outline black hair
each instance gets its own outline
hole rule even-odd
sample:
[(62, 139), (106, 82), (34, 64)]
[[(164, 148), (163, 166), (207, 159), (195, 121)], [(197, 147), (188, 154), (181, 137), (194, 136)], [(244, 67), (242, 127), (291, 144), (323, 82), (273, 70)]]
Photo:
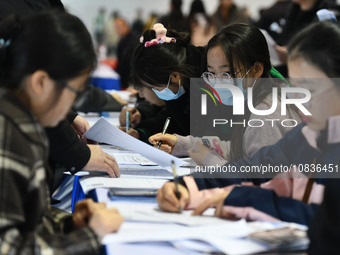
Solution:
[(136, 88), (146, 86), (149, 84), (153, 86), (161, 86), (167, 83), (170, 75), (174, 72), (179, 72), (184, 78), (183, 85), (187, 90), (189, 87), (189, 78), (199, 77), (201, 74), (200, 65), (201, 67), (201, 51), (189, 44), (190, 40), (190, 35), (186, 33), (178, 33), (173, 30), (167, 30), (167, 37), (172, 37), (176, 38), (176, 43), (166, 43), (154, 45), (147, 47), (144, 46), (145, 42), (156, 38), (155, 30), (148, 30), (143, 33), (144, 41), (135, 47), (131, 62), (131, 76), (130, 78), (131, 82)]
[(90, 35), (86, 28), (79, 18), (67, 13), (58, 11), (50, 11), (33, 15), (29, 17), (21, 19), (15, 16), (11, 16), (7, 18), (0, 23), (0, 39), (9, 43), (5, 46), (0, 47), (0, 85), (9, 89), (18, 89), (26, 77), (37, 70), (43, 70), (47, 72), (51, 78), (58, 82), (62, 82), (77, 77), (85, 71), (90, 72), (96, 65), (96, 56)]
[(212, 24), (211, 18), (208, 16), (205, 10), (204, 4), (203, 4), (202, 0), (194, 0), (191, 5), (191, 6), (188, 18), (190, 25), (198, 25), (198, 21), (197, 19), (198, 15), (203, 15), (203, 16), (206, 21), (208, 25), (206, 27), (205, 31), (205, 35), (208, 35), (209, 32)]
[(174, 9), (176, 10), (180, 10), (182, 5), (182, 0), (171, 0), (171, 3)]
[(191, 5), (190, 11), (189, 14), (189, 19), (195, 15), (195, 14), (200, 13), (204, 14), (206, 17), (206, 12), (202, 0), (194, 0)]
[(240, 24), (232, 24), (225, 27), (210, 40), (206, 48), (206, 52), (204, 60), (205, 69), (207, 65), (207, 52), (213, 47), (220, 46), (225, 54), (230, 66), (230, 72), (233, 74), (241, 67), (249, 69), (255, 62), (259, 62), (263, 64), (264, 70), (262, 78), (270, 78), (270, 73), (271, 65), (268, 47), (265, 37), (257, 27), (251, 25), (238, 23)]
[(288, 47), (289, 56), (289, 60), (294, 60), (300, 58), (304, 59), (324, 72), (330, 78), (340, 78), (340, 27), (338, 23), (331, 21), (323, 21), (321, 22), (315, 23), (302, 30), (297, 36), (293, 38)]
[[(255, 108), (258, 104), (262, 103), (267, 96), (272, 93), (272, 88), (278, 86), (274, 81), (270, 81), (270, 71), (272, 67), (267, 43), (265, 38), (261, 31), (257, 27), (246, 24), (232, 24), (225, 27), (209, 41), (206, 50), (205, 58), (203, 62), (205, 66), (203, 67), (207, 68), (207, 54), (210, 49), (219, 46), (221, 47), (229, 63), (230, 73), (233, 74), (242, 69), (249, 70), (256, 62), (263, 63), (263, 73), (261, 78), (269, 78), (258, 81), (254, 87), (253, 94), (253, 100)], [(234, 129), (231, 140), (231, 160), (235, 161), (244, 157), (243, 142), (245, 127)], [(248, 120), (250, 117), (251, 113), (247, 107), (245, 107), (245, 116), (236, 116), (236, 121), (240, 119), (240, 118)]]

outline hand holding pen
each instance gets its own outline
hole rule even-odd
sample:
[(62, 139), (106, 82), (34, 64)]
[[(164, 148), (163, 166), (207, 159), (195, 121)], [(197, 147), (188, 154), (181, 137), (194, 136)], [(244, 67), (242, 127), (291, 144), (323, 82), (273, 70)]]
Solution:
[[(169, 212), (180, 212), (181, 209), (186, 209), (189, 204), (190, 199), (189, 198), (189, 192), (186, 187), (178, 183), (178, 178), (175, 178), (175, 180), (170, 182), (165, 183), (162, 188), (158, 190), (157, 199), (158, 204), (160, 208), (164, 211)], [(177, 185), (176, 183), (177, 180)]]
[[(170, 122), (170, 117), (168, 117), (165, 122), (162, 133), (162, 135), (165, 135), (166, 132)], [(162, 143), (162, 141), (159, 141), (157, 147), (157, 149), (159, 149)]]
[(140, 123), (142, 116), (140, 112), (137, 108), (133, 107), (123, 107), (123, 108), (119, 116), (119, 121), (121, 126), (126, 126), (126, 112), (129, 112), (129, 126), (133, 128)]
[(168, 133), (164, 135), (162, 133), (158, 133), (149, 137), (149, 142), (156, 147), (161, 140), (161, 144), (160, 149), (170, 154), (171, 154), (177, 142), (177, 137), (176, 135), (168, 134)]

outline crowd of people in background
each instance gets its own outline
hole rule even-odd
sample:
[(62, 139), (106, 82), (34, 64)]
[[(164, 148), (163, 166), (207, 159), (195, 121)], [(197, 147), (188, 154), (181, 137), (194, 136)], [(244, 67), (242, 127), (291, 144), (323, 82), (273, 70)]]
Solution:
[(134, 21), (129, 23), (125, 17), (117, 11), (112, 11), (107, 18), (105, 8), (100, 8), (96, 17), (94, 27), (95, 42), (97, 46), (104, 45), (107, 49), (105, 52), (108, 57), (117, 58), (119, 64), (116, 70), (121, 77), (122, 88), (129, 88), (129, 74), (126, 70), (131, 57), (131, 53), (134, 46), (139, 42), (139, 38), (146, 30), (151, 29), (155, 23), (161, 23), (166, 27), (177, 31), (190, 33), (191, 37), (191, 44), (195, 46), (205, 46), (212, 37), (222, 28), (227, 25), (234, 23), (241, 23), (252, 24), (259, 28), (264, 30), (277, 42), (276, 51), (279, 56), (281, 64), (277, 66), (278, 70), (285, 76), (287, 76), (286, 60), (287, 58), (287, 45), (294, 34), (301, 30), (316, 19), (316, 12), (321, 9), (331, 9), (337, 15), (339, 10), (335, 0), (276, 0), (272, 6), (259, 10), (259, 18), (256, 20), (251, 17), (247, 7), (240, 7), (235, 0), (220, 0), (216, 11), (209, 15), (202, 0), (193, 0), (190, 5), (189, 15), (185, 15), (182, 10), (182, 0), (170, 0), (169, 12), (164, 15), (152, 12), (147, 19), (143, 20), (143, 12), (141, 8), (136, 9), (136, 13)]

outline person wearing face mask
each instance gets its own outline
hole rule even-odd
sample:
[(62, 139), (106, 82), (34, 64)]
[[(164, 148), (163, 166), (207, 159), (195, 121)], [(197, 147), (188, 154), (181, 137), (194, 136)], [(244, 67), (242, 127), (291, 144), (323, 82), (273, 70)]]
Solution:
[[(277, 185), (267, 186), (262, 186), (264, 179), (257, 179), (253, 181), (260, 187), (228, 186), (228, 178), (203, 178), (195, 174), (183, 177), (179, 181), (184, 185), (179, 185), (180, 200), (176, 199), (174, 183), (166, 183), (158, 193), (158, 203), (163, 210), (170, 211), (178, 211), (180, 206), (185, 209), (195, 208), (193, 215), (201, 214), (209, 207), (216, 207), (215, 216), (235, 219), (244, 218), (248, 221), (286, 221), (309, 225), (317, 209), (319, 209), (310, 227), (309, 233), (311, 244), (308, 254), (337, 254), (336, 243), (339, 237), (338, 225), (339, 205), (339, 171), (340, 159), (339, 155), (340, 143), (339, 135), (340, 125), (340, 87), (338, 78), (340, 74), (339, 63), (339, 48), (334, 46), (340, 44), (340, 27), (338, 23), (330, 21), (323, 21), (312, 25), (301, 31), (292, 41), (289, 45), (288, 69), (292, 86), (309, 90), (312, 96), (305, 106), (309, 113), (304, 113), (301, 109), (300, 114), (304, 122), (289, 132), (274, 145), (264, 147), (248, 160), (244, 159), (227, 163), (224, 167), (233, 166), (236, 171), (246, 166), (256, 166), (265, 165), (278, 166), (282, 165), (298, 167), (298, 171), (293, 170), (289, 173), (281, 172), (277, 178), (272, 179), (276, 184), (285, 183), (287, 192), (283, 194)], [(198, 145), (199, 151), (191, 151), (190, 156), (196, 159), (207, 157), (210, 152), (202, 145)], [(206, 196), (213, 193), (215, 194), (205, 201)], [(318, 206), (323, 200), (325, 194), (322, 206)]]
[(121, 130), (126, 131), (126, 112), (129, 112), (129, 119), (130, 127), (126, 133), (144, 142), (148, 143), (148, 139), (151, 134), (148, 134), (148, 130), (153, 128), (155, 122), (159, 121), (162, 122), (166, 118), (167, 114), (165, 110), (165, 101), (160, 99), (150, 88), (146, 87), (141, 87), (138, 91), (138, 95), (136, 105), (133, 107), (124, 107), (120, 114), (119, 119), (121, 127)]
[[(247, 96), (247, 88), (253, 87), (253, 102), (255, 108), (261, 110), (269, 109), (272, 105), (272, 88), (280, 86), (281, 79), (271, 79), (271, 77), (282, 78), (278, 72), (271, 65), (267, 44), (265, 39), (260, 30), (253, 26), (244, 24), (233, 24), (226, 27), (209, 41), (205, 53), (205, 64), (207, 71), (202, 74), (204, 81), (215, 89), (224, 105), (229, 106), (233, 106), (233, 96), (230, 90), (223, 85), (228, 83), (239, 88), (242, 92), (246, 100)], [(264, 121), (267, 119), (274, 119), (278, 120), (287, 119), (293, 119), (299, 122), (300, 118), (293, 108), (288, 108), (287, 116), (281, 116), (281, 109), (279, 106), (272, 115), (262, 116), (256, 115), (250, 112), (245, 101), (245, 114), (233, 117), (234, 122), (242, 122), (244, 119), (247, 123), (249, 119), (263, 120), (265, 124), (261, 128), (248, 126), (239, 125), (233, 129), (233, 133), (230, 140), (221, 142), (230, 160), (237, 160), (241, 158), (249, 158), (257, 152), (261, 147), (273, 144), (285, 135), (291, 128), (283, 127), (279, 121), (273, 123)], [(197, 141), (201, 141), (201, 138), (189, 136), (173, 135), (169, 134), (163, 135), (159, 133), (149, 138), (152, 144), (157, 145), (159, 141), (162, 141), (161, 149), (177, 156), (189, 156), (189, 150), (195, 147)], [(222, 165), (228, 162), (224, 159), (220, 158), (217, 153), (212, 153), (209, 158), (202, 164), (211, 166), (212, 162), (217, 162)]]
[(190, 40), (190, 35), (185, 33), (178, 33), (174, 31), (167, 30), (162, 24), (157, 23), (152, 30), (145, 31), (134, 51), (131, 63), (131, 82), (138, 91), (142, 88), (147, 88), (151, 90), (156, 94), (158, 98), (165, 101), (165, 114), (160, 118), (149, 119), (149, 124), (153, 124), (142, 130), (138, 130), (139, 137), (149, 136), (161, 131), (167, 117), (171, 117), (171, 121), (167, 132), (176, 133), (183, 135), (189, 135), (190, 131), (190, 91), (189, 87), (190, 83), (190, 78), (199, 77), (201, 73), (201, 59), (203, 48), (193, 46), (189, 44)]

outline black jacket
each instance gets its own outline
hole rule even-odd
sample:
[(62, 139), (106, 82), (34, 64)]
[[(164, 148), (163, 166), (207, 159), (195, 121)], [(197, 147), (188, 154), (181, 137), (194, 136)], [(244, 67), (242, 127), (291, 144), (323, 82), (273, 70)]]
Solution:
[(22, 17), (34, 14), (43, 11), (57, 8), (58, 9), (63, 11), (64, 9), (63, 5), (60, 0), (33, 0), (35, 1), (29, 0), (3, 0), (1, 1), (0, 2), (0, 19), (12, 14), (15, 14)]
[(292, 3), (291, 7), (288, 12), (286, 19), (286, 24), (283, 28), (282, 33), (278, 40), (278, 44), (283, 46), (288, 44), (291, 39), (300, 31), (312, 23), (318, 21), (316, 13), (319, 9), (330, 8), (334, 6), (334, 1), (330, 0), (318, 0), (315, 4), (310, 10), (306, 11), (302, 11), (299, 4)]
[(310, 246), (308, 254), (313, 255), (326, 254), (330, 255), (334, 254), (339, 254), (339, 249), (338, 242), (340, 239), (340, 217), (339, 219), (340, 211), (340, 194), (339, 190), (340, 184), (340, 179), (330, 179), (326, 184), (323, 202), (319, 209), (316, 213), (314, 219), (310, 225), (308, 233), (310, 240)]

